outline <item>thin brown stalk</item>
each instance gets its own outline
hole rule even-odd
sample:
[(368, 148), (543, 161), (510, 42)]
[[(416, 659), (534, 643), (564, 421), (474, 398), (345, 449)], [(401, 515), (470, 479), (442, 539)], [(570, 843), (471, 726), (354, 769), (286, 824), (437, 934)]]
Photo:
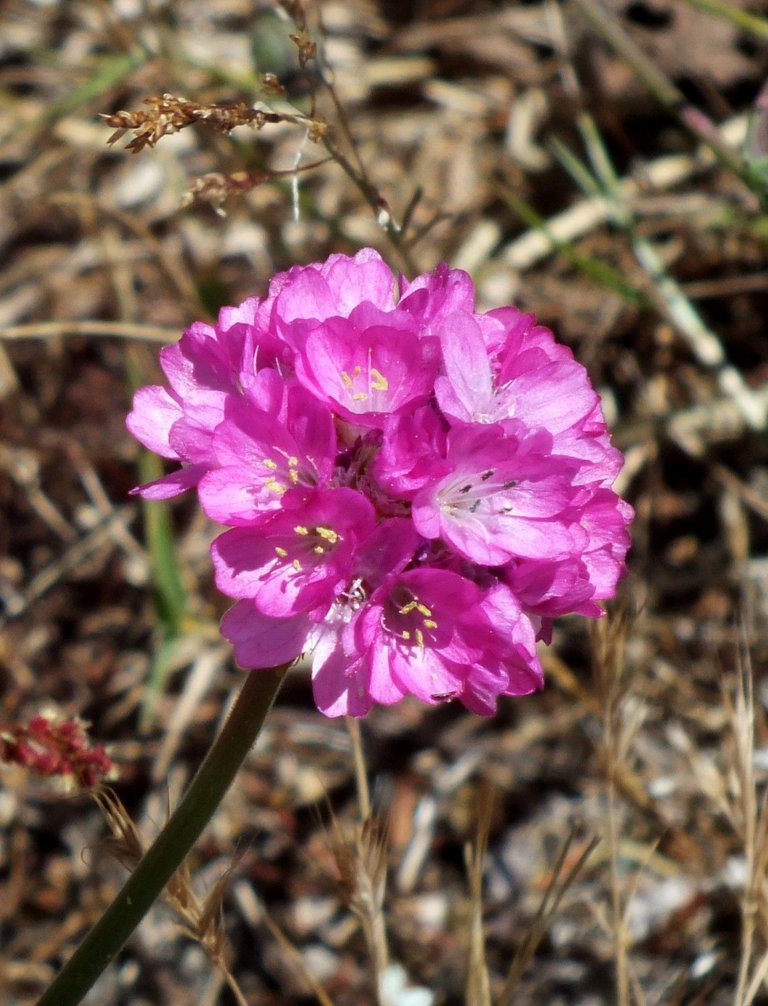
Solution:
[(263, 919), (270, 932), (287, 956), (322, 1006), (334, 1006), (333, 1002), (317, 980), (307, 968), (300, 952), (287, 936), (282, 929), (262, 906)]
[(533, 958), (540, 943), (547, 932), (564, 896), (581, 872), (600, 840), (597, 836), (591, 837), (579, 854), (573, 866), (566, 870), (566, 864), (576, 836), (576, 829), (572, 827), (562, 846), (556, 861), (552, 869), (550, 879), (536, 914), (523, 941), (517, 949), (496, 1006), (511, 1006), (514, 994), (525, 970)]
[(389, 958), (387, 933), (383, 909), (386, 886), (387, 833), (375, 819), (369, 818), (355, 827), (351, 837), (342, 834), (337, 824), (331, 840), (331, 847), (338, 871), (342, 896), (360, 922), (371, 959), (375, 982), (377, 1001), (382, 977), (387, 967)]
[(0, 340), (15, 340), (33, 338), (46, 339), (70, 336), (106, 337), (133, 339), (163, 344), (171, 343), (179, 338), (179, 329), (147, 324), (118, 321), (85, 320), (83, 321), (60, 321), (40, 322), (0, 327)]
[(359, 814), (361, 822), (367, 821), (371, 816), (371, 802), (359, 720), (353, 717), (345, 717), (346, 724), (352, 743), (356, 787), (359, 809)]
[(615, 974), (615, 993), (618, 1006), (631, 1006), (630, 971), (627, 954), (628, 939), (619, 861), (620, 828), (619, 824), (617, 778), (626, 756), (636, 724), (625, 721), (623, 708), (627, 689), (624, 673), (623, 656), (627, 624), (625, 618), (621, 615), (605, 618), (593, 628), (593, 672), (600, 709), (601, 729), (600, 758), (605, 775), (606, 837), (610, 870), (610, 912)]
[(465, 850), (465, 860), (467, 867), (470, 891), (471, 910), (469, 960), (465, 1000), (468, 1006), (491, 1006), (490, 984), (485, 952), (485, 940), (483, 920), (483, 864), (487, 848), (493, 810), (493, 794), (487, 787), (480, 794), (477, 830), (474, 843), (468, 844)]
[[(765, 915), (766, 903), (764, 876), (767, 855), (766, 842), (768, 803), (765, 796), (759, 800), (754, 768), (754, 749), (756, 714), (751, 665), (747, 648), (739, 655), (736, 684), (733, 693), (725, 692), (724, 698), (729, 715), (733, 744), (731, 752), (731, 775), (733, 782), (729, 817), (742, 842), (746, 864), (747, 877), (741, 899), (741, 941), (737, 983), (734, 1001), (737, 1006), (745, 1006), (753, 1000), (760, 986), (765, 970), (765, 955), (757, 966), (753, 966), (761, 919)], [(763, 943), (768, 942), (768, 935), (763, 924)]]

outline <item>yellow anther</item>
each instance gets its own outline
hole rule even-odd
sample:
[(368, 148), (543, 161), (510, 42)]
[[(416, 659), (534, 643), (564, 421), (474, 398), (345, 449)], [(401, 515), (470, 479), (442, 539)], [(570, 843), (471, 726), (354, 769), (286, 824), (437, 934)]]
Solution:
[(423, 634), (420, 629), (415, 629), (414, 633), (417, 643), (420, 648), (424, 648), (424, 639)]
[(417, 603), (416, 608), (419, 613), (426, 617), (432, 616), (432, 611), (425, 605), (421, 603)]
[(399, 609), (399, 614), (408, 614), (412, 611), (417, 608), (419, 602), (416, 600), (412, 600), (404, 606)]
[(299, 473), (295, 470), (289, 470), (289, 478), (292, 484), (296, 485), (299, 481)]
[(291, 564), (295, 571), (298, 572), (301, 570), (301, 565), (298, 559), (294, 559)]
[(381, 374), (381, 372), (374, 368), (369, 369), (370, 380), (370, 386), (377, 391), (388, 391), (388, 381), (385, 376)]
[(345, 371), (341, 371), (340, 375), (342, 382), (347, 388), (351, 388), (353, 385), (352, 379), (349, 374)]
[(296, 534), (303, 536), (307, 536), (309, 534), (309, 530), (306, 526), (298, 525), (293, 529)]
[(289, 467), (297, 467), (299, 463), (298, 458), (294, 456), (290, 456), (287, 458)]
[(286, 550), (282, 547), (276, 546), (275, 549), (275, 553), (281, 558), (285, 558), (288, 554)]
[(407, 630), (403, 630), (401, 634), (401, 638), (407, 641), (411, 639), (411, 633)]
[(270, 459), (263, 459), (262, 463), (268, 470), (273, 471), (277, 470), (278, 466), (274, 460)]
[(318, 555), (322, 555), (326, 552), (322, 545), (315, 545), (312, 550), (314, 554)]
[(424, 627), (428, 629), (433, 629), (437, 628), (438, 624), (437, 622), (431, 619), (425, 619), (423, 623)]
[(351, 396), (353, 401), (366, 401), (369, 397), (367, 393), (359, 392)]
[(266, 488), (273, 492), (277, 493), (282, 495), (287, 489), (279, 483), (274, 477), (270, 476), (265, 480), (265, 484)]
[(341, 536), (331, 528), (320, 525), (315, 528), (316, 534), (320, 537), (334, 545), (340, 540)]

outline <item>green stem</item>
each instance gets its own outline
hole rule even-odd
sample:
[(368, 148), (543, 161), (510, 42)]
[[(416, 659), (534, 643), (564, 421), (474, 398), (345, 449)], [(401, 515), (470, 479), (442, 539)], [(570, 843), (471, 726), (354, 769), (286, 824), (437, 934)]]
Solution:
[(38, 1006), (76, 1006), (119, 951), (179, 867), (217, 808), (252, 746), (279, 689), (287, 668), (250, 672), (220, 734), (213, 744), (181, 802), (108, 909), (39, 1000)]

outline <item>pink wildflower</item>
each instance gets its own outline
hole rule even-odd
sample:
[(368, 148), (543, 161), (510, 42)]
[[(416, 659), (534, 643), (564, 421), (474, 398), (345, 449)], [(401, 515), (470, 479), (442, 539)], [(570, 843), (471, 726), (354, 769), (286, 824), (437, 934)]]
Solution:
[(202, 507), (211, 518), (230, 527), (212, 546), (218, 588), (237, 601), (221, 622), (243, 667), (275, 666), (306, 653), (311, 659), (317, 707), (328, 715), (364, 715), (374, 702), (389, 704), (411, 694), (432, 705), (455, 699), (481, 715), (494, 712), (499, 695), (524, 695), (543, 685), (535, 641), (549, 640), (553, 617), (572, 612), (598, 618), (624, 572), (632, 510), (611, 488), (623, 459), (611, 445), (599, 401), (584, 368), (534, 318), (510, 307), (478, 314), (470, 277), (444, 265), (410, 283), (395, 276), (377, 253), (368, 248), (352, 258), (335, 254), (324, 263), (295, 268), (272, 279), (267, 297), (223, 310), (216, 326), (195, 324), (160, 359), (169, 384), (139, 390), (127, 425), (139, 441), (183, 468), (135, 491), (150, 499), (168, 498), (197, 485)]

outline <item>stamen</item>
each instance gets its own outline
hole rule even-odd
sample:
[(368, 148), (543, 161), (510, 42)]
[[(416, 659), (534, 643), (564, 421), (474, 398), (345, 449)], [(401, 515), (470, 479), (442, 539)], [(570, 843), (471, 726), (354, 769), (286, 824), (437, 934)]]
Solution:
[(315, 533), (325, 540), (329, 542), (333, 545), (337, 544), (341, 540), (341, 536), (335, 531), (333, 529), (326, 526), (316, 526)]

